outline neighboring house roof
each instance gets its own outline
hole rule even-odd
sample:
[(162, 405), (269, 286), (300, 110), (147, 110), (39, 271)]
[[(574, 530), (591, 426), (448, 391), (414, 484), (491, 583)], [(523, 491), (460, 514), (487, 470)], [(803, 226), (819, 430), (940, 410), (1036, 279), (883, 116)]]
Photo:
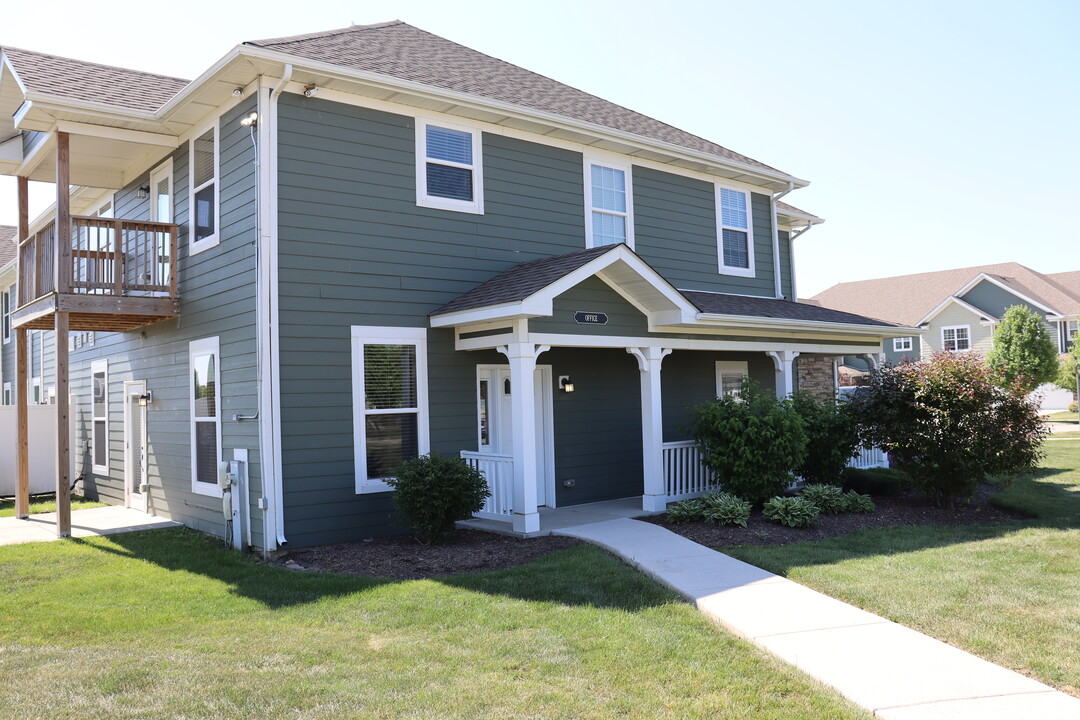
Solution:
[(17, 227), (14, 226), (0, 225), (0, 268), (4, 267), (14, 260), (17, 254), (17, 247), (16, 243)]
[(541, 75), (453, 42), (400, 21), (393, 21), (294, 36), (251, 41), (244, 44), (274, 50), (310, 59), (496, 100), (584, 121), (714, 155), (749, 166), (774, 172), (780, 171), (700, 137)]
[(188, 84), (188, 80), (78, 60), (5, 46), (1, 49), (11, 63), (27, 91), (105, 104), (132, 110), (155, 111)]
[(1040, 273), (1017, 263), (995, 264), (838, 284), (814, 296), (810, 301), (820, 306), (877, 317), (905, 326), (913, 326), (934, 310), (945, 300), (965, 287), (981, 274), (989, 275), (1007, 288), (1067, 315), (1080, 313), (1080, 292), (1070, 289), (1069, 283), (1080, 283), (1079, 273), (1061, 273), (1065, 281)]

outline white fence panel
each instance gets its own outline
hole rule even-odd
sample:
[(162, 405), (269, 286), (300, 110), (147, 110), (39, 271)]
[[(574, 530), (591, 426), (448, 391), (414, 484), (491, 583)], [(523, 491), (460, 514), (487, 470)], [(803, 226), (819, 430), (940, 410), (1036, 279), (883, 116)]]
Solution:
[(888, 467), (888, 455), (882, 449), (874, 447), (861, 447), (858, 453), (853, 459), (849, 461), (848, 466), (861, 469), (865, 469), (879, 467)]
[(513, 510), (513, 481), (514, 471), (513, 456), (465, 451), (461, 451), (460, 456), (471, 466), (479, 469), (487, 481), (491, 494), (485, 502), (484, 508), (476, 513), (476, 517), (510, 521)]
[[(57, 405), (34, 405), (28, 407), (29, 477), (30, 494), (53, 493), (56, 489)], [(16, 490), (16, 464), (17, 422), (16, 405), (0, 406), (0, 496), (9, 497), (14, 495)]]
[(699, 497), (706, 492), (720, 488), (711, 470), (702, 465), (700, 452), (694, 441), (663, 442), (662, 449), (665, 489), (668, 502)]

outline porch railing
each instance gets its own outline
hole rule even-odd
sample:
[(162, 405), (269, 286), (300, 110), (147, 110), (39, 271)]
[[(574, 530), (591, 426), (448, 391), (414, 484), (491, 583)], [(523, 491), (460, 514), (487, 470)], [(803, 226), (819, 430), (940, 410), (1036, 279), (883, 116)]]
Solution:
[(712, 472), (702, 464), (700, 450), (694, 441), (680, 441), (662, 443), (662, 455), (664, 471), (664, 483), (668, 502), (698, 497), (707, 492), (720, 488)]
[(881, 449), (874, 447), (860, 447), (858, 453), (848, 464), (849, 467), (862, 469), (880, 467), (888, 467), (888, 454)]
[(482, 510), (476, 513), (477, 517), (508, 521), (513, 511), (513, 487), (514, 467), (513, 456), (469, 451), (461, 451), (460, 456), (469, 465), (480, 470), (487, 481), (491, 494), (487, 499)]
[(23, 305), (52, 293), (125, 296), (177, 297), (177, 281), (175, 267), (178, 233), (176, 224), (72, 215), (69, 243), (58, 242), (55, 220), (19, 243), (19, 302)]

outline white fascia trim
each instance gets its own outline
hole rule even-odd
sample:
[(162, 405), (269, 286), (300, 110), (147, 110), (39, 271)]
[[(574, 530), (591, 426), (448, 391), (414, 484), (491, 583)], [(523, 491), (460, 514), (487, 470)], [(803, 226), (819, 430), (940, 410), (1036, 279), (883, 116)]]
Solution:
[(921, 326), (929, 322), (947, 307), (950, 303), (955, 303), (984, 319), (996, 322), (999, 319), (965, 301), (954, 295), (949, 297), (944, 300), (919, 321), (915, 324)]
[(55, 146), (56, 140), (56, 133), (55, 129), (43, 134), (24, 157), (23, 161), (18, 168), (13, 174), (17, 176), (29, 176), (41, 163), (45, 158), (50, 150)]
[(973, 288), (980, 282), (985, 280), (1008, 292), (1023, 301), (1031, 304), (1046, 312), (1055, 316), (1060, 316), (1061, 313), (1034, 299), (1015, 290), (996, 278), (986, 273), (981, 273), (953, 295), (957, 297), (961, 296)]
[(753, 316), (743, 316), (706, 313), (700, 313), (697, 318), (700, 323), (710, 325), (721, 324), (727, 327), (740, 327), (775, 330), (793, 330), (797, 331), (816, 330), (835, 332), (847, 332), (863, 335), (874, 335), (883, 339), (920, 333), (917, 328), (901, 327), (892, 327), (794, 319), (782, 319)]
[(58, 120), (56, 124), (57, 131), (64, 132), (74, 135), (87, 136), (172, 149), (179, 148), (179, 138), (172, 135), (135, 130), (63, 120)]

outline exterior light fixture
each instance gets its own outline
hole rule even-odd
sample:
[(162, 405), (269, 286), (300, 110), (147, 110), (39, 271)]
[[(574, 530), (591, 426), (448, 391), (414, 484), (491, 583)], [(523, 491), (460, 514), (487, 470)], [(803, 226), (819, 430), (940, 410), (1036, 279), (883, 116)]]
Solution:
[(149, 197), (150, 189), (149, 185), (138, 187), (137, 192), (137, 199), (145, 199)]
[(138, 402), (140, 407), (146, 407), (152, 404), (152, 391), (148, 390), (145, 394), (138, 396)]
[(313, 97), (318, 94), (318, 87), (313, 84), (309, 85), (306, 85), (303, 93), (305, 97)]
[(243, 118), (240, 122), (241, 126), (246, 127), (252, 127), (257, 125), (258, 121), (258, 112), (252, 112)]
[(559, 385), (561, 390), (566, 393), (572, 393), (575, 389), (574, 384), (570, 380), (569, 376), (559, 376)]

